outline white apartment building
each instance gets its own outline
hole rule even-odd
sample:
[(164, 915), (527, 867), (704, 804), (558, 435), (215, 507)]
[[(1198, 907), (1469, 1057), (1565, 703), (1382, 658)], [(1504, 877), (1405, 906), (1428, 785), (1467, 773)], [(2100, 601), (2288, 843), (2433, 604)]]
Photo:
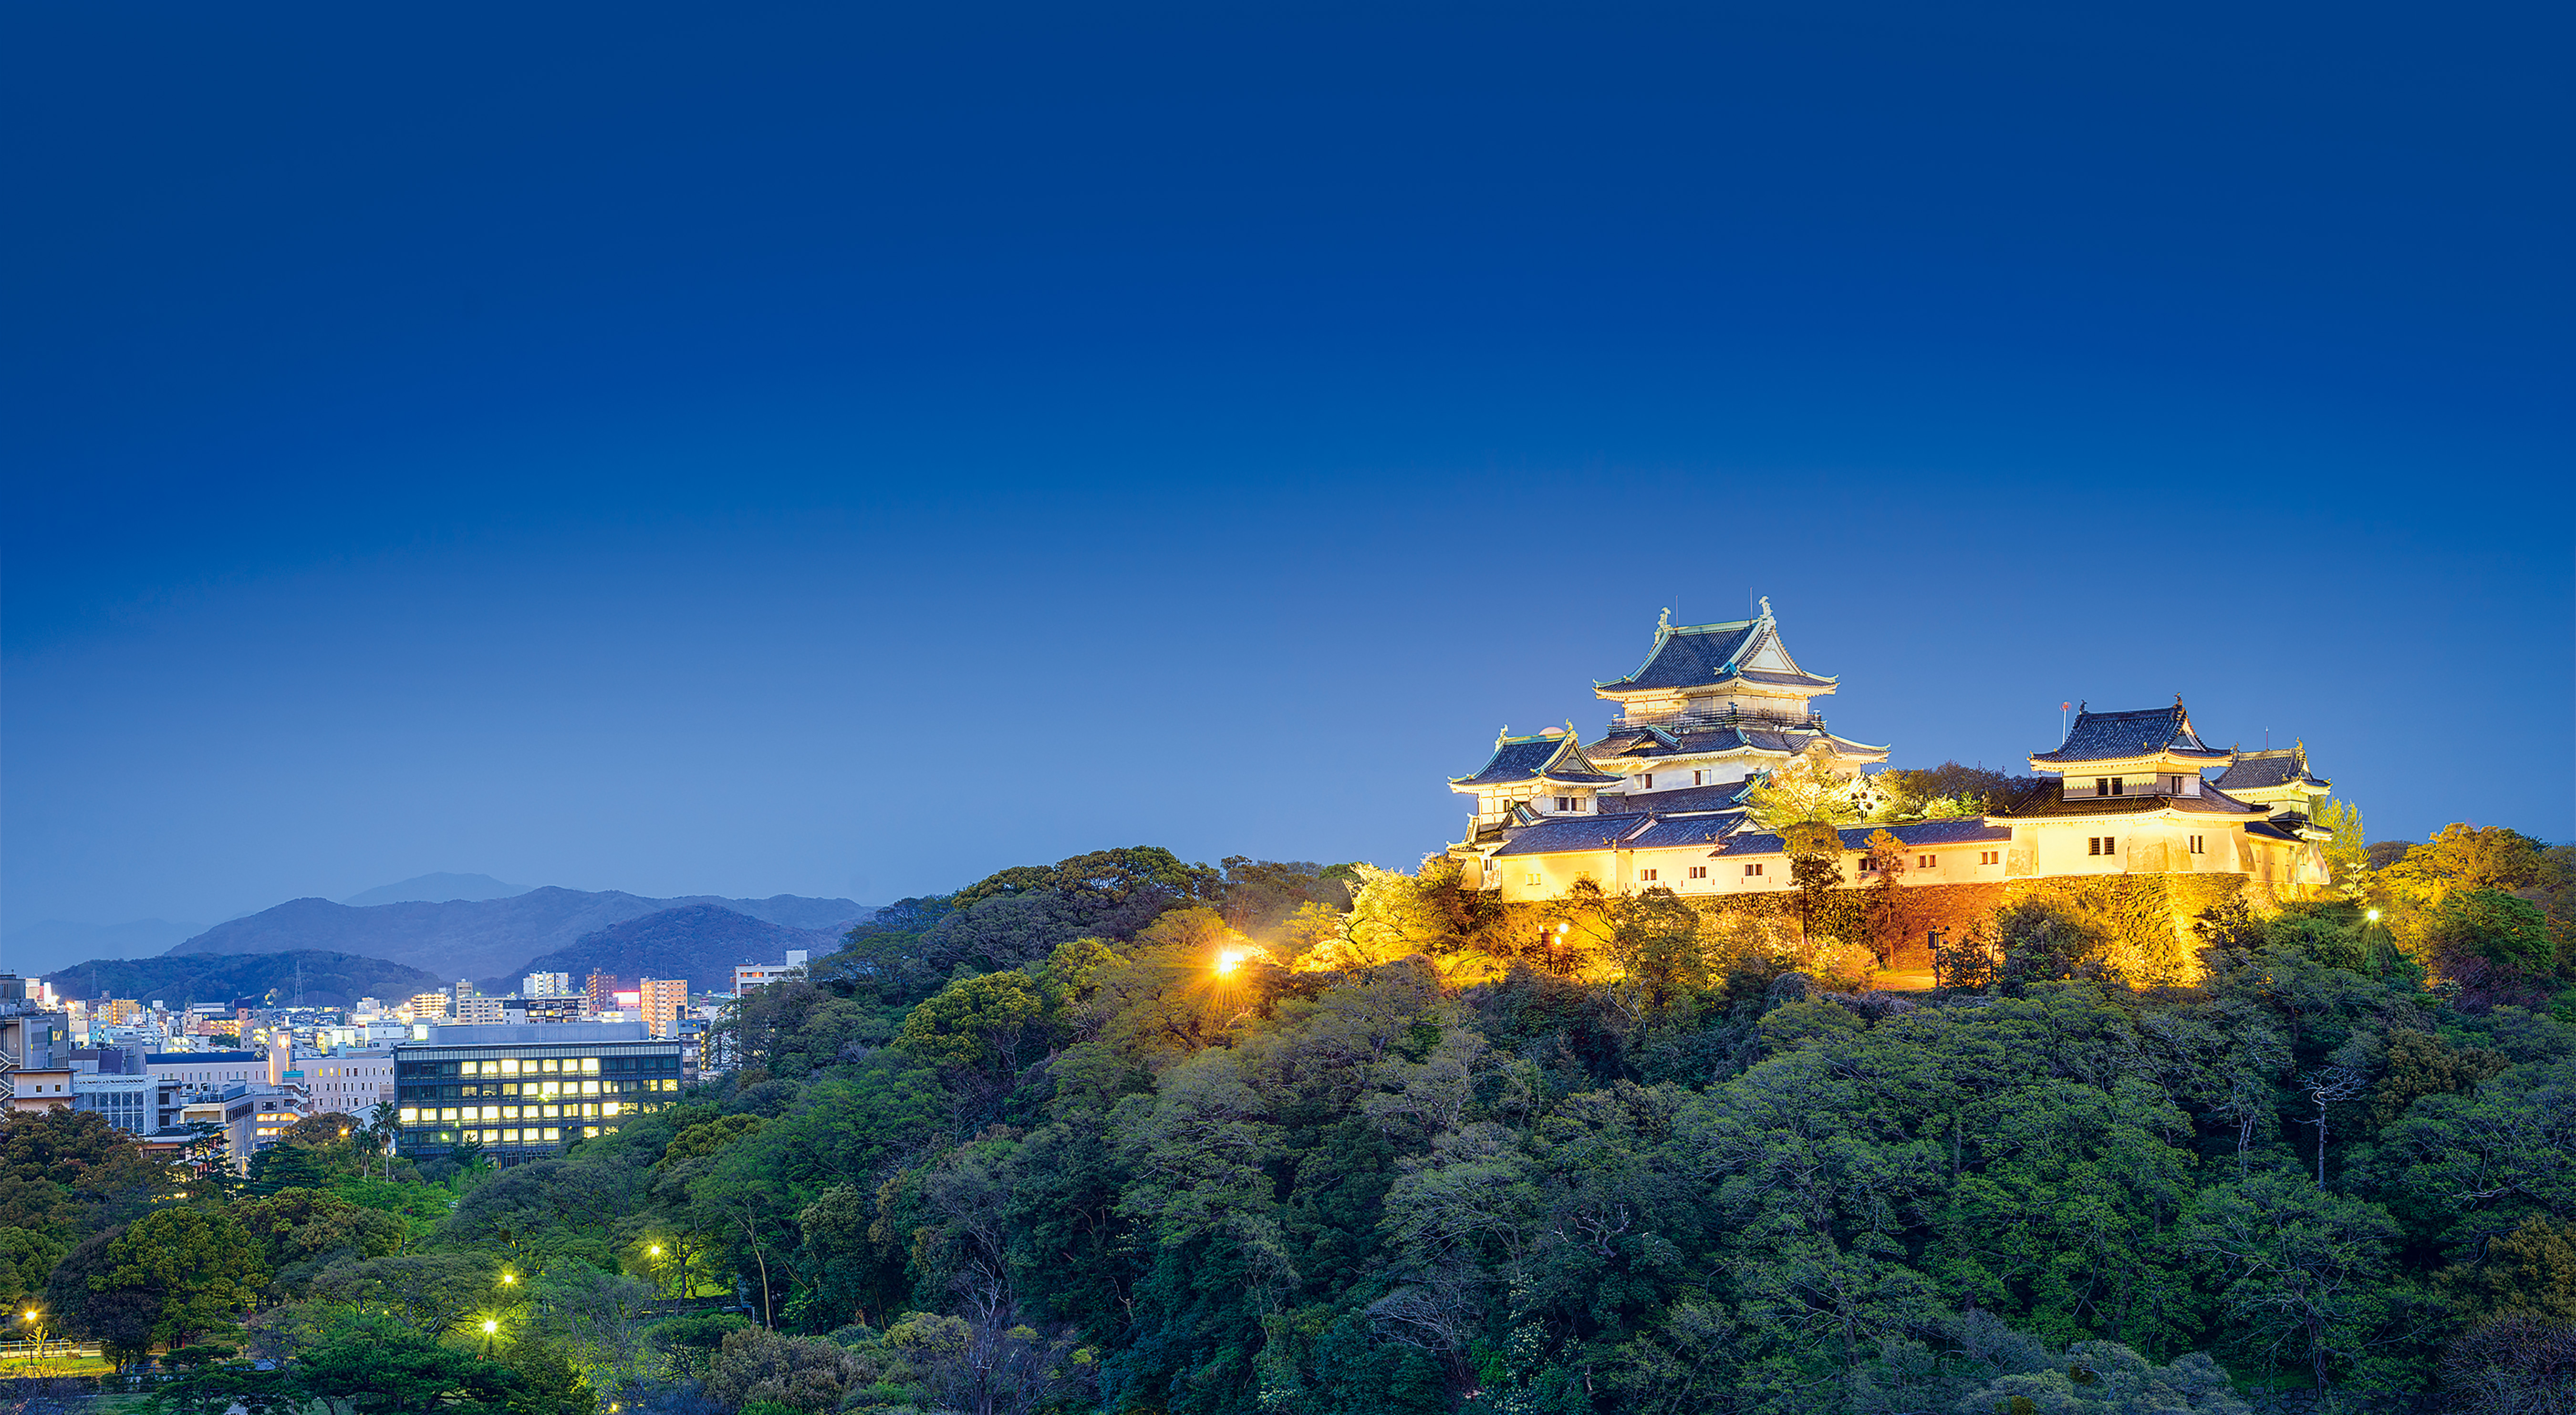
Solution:
[(393, 1051), (391, 1046), (364, 1048), (337, 1048), (327, 1055), (304, 1058), (300, 1064), (316, 1112), (343, 1113), (363, 1117), (375, 1104), (395, 1098)]
[(785, 962), (774, 964), (740, 964), (734, 968), (734, 991), (738, 996), (752, 988), (764, 986), (805, 968), (810, 955), (808, 950), (787, 950)]

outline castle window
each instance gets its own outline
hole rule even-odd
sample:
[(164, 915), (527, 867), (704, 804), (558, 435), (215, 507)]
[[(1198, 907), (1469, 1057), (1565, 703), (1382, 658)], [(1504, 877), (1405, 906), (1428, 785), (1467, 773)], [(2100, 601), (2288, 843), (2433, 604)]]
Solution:
[(1577, 803), (1576, 798), (1569, 796), (1560, 796), (1555, 798), (1555, 809), (1560, 812), (1571, 812), (1577, 809)]
[(2183, 783), (2184, 777), (2177, 775), (2170, 778), (2171, 784), (2170, 788), (2171, 794), (2179, 795), (2184, 793)]
[(1703, 770), (1694, 770), (1692, 774), (1693, 785), (1697, 786), (1706, 784), (1705, 779), (1707, 773)]
[(2099, 837), (2088, 837), (2088, 855), (2109, 856), (2116, 854), (2116, 838), (2112, 836), (2101, 836)]
[(1658, 879), (1658, 870), (1651, 868), (1639, 870), (1639, 879), (1643, 882), (1653, 883)]
[(1994, 865), (2000, 863), (2000, 851), (1983, 851), (1979, 863), (1983, 865)]
[(1937, 863), (1937, 856), (1927, 854), (1918, 856), (1917, 867), (1923, 869), (1930, 869), (1935, 867)]
[(2102, 837), (2088, 837), (2088, 856), (2097, 856), (2103, 853), (2102, 846)]
[(1707, 866), (1693, 866), (1688, 868), (1687, 877), (1692, 880), (1705, 880), (1709, 873)]
[(1525, 882), (1528, 887), (1539, 887), (1543, 882), (1542, 876), (1537, 873), (1530, 873), (1525, 876)]
[(2188, 839), (2188, 853), (2197, 854), (2205, 853), (2204, 846), (2204, 837), (2200, 835), (2190, 835)]
[(1764, 872), (1764, 865), (1760, 862), (1749, 862), (1744, 865), (1744, 874), (1747, 878), (1762, 876)]
[(1655, 779), (1653, 773), (1645, 773), (1640, 777), (1641, 789), (1653, 790)]
[(1862, 874), (1875, 873), (1878, 868), (1877, 862), (1874, 856), (1862, 855), (1859, 862), (1859, 869)]

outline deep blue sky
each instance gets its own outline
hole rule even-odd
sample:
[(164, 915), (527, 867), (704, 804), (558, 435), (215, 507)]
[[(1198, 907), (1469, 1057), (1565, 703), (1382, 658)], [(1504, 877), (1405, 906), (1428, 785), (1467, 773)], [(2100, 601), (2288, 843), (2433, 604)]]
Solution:
[(2572, 836), (2571, 118), (2566, 13), (2553, 7), (1894, 7), (1118, 6), (106, 7), (54, 2), (0, 16), (5, 291), (5, 921), (207, 918), (445, 869), (588, 888), (897, 897), (1105, 844), (1409, 865), (1463, 819), (1441, 778), (1476, 767), (1496, 728), (1604, 718), (1588, 684), (1634, 667), (1661, 607), (1704, 621), (1769, 594), (1806, 666), (1843, 677), (1834, 724), (1913, 763), (2015, 760), (2054, 742), (2061, 699), (2148, 706), (2182, 692), (2213, 739), (2303, 738), (2382, 838), (2465, 819)]

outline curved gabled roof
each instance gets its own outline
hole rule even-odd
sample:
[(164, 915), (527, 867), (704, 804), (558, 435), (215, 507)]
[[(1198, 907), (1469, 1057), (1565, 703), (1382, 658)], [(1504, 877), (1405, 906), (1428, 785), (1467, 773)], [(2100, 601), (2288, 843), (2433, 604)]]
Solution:
[(2161, 793), (2067, 799), (2062, 797), (2021, 808), (1996, 818), (2023, 819), (2053, 817), (2122, 815), (2171, 810), (2181, 813), (2239, 817), (2268, 815), (2268, 808), (2244, 803), (2206, 786), (2196, 795), (2177, 795)]
[[(1767, 685), (1831, 689), (1838, 680), (1804, 673), (1779, 642), (1776, 625), (1767, 608), (1761, 618), (1691, 626), (1658, 625), (1656, 638), (1643, 665), (1619, 681), (1596, 681), (1596, 691), (1607, 694), (1716, 686), (1737, 680)], [(1749, 670), (1742, 666), (1766, 647), (1774, 647), (1791, 671)]]
[(1632, 757), (1691, 756), (1748, 749), (1795, 755), (1820, 739), (1833, 744), (1840, 755), (1856, 757), (1884, 756), (1889, 750), (1888, 746), (1865, 744), (1833, 734), (1809, 729), (1769, 729), (1731, 725), (1705, 729), (1676, 731), (1665, 726), (1615, 727), (1586, 748), (1605, 757)]
[(1654, 817), (1643, 813), (1556, 816), (1529, 826), (1506, 831), (1508, 842), (1494, 852), (1495, 857), (1621, 848), (1621, 842), (1653, 823)]
[(2331, 789), (2331, 781), (2313, 776), (2302, 745), (2293, 748), (2239, 753), (2215, 784), (2223, 790), (2264, 790), (2304, 784), (2320, 790)]
[(2057, 749), (2029, 757), (2034, 764), (2118, 760), (2160, 755), (2223, 761), (2234, 755), (2229, 751), (2210, 748), (2197, 737), (2178, 695), (2174, 705), (2155, 709), (2100, 713), (2081, 711), (2063, 743)]
[(1571, 729), (1552, 734), (1499, 738), (1489, 761), (1473, 775), (1452, 779), (1453, 788), (1465, 789), (1525, 783), (1542, 783), (1566, 786), (1596, 787), (1619, 784), (1621, 777), (1595, 771)]

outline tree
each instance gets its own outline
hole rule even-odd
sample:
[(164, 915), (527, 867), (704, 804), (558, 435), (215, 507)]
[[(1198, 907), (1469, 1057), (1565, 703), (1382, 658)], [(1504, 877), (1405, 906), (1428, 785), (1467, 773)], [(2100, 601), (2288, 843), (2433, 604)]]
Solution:
[(335, 1265), (315, 1277), (310, 1288), (315, 1299), (336, 1303), (401, 1324), (429, 1339), (444, 1335), (489, 1301), (494, 1284), (493, 1264), (487, 1255), (469, 1252), (419, 1252)]
[(1911, 911), (1902, 883), (1907, 867), (1905, 846), (1890, 832), (1883, 829), (1873, 831), (1864, 844), (1865, 858), (1874, 876), (1863, 909), (1872, 948), (1882, 967), (1893, 967), (1911, 934)]
[(1776, 832), (1802, 824), (1846, 825), (1856, 823), (1861, 817), (1857, 779), (1840, 771), (1832, 748), (1820, 740), (1786, 764), (1765, 774), (1745, 795), (1749, 821), (1763, 830)]
[(2576, 1328), (2576, 1224), (2534, 1215), (2512, 1232), (2489, 1240), (2478, 1264), (2445, 1271), (2443, 1284), (2456, 1299), (2478, 1315), (2516, 1314)]
[(1687, 999), (1706, 991), (1711, 982), (1700, 938), (1700, 921), (1696, 912), (1670, 889), (1658, 885), (1622, 901), (1616, 912), (1609, 946), (1621, 969), (1621, 991), (1631, 998), (1637, 1015), (1646, 1020), (1661, 1019)]
[(2008, 986), (2075, 976), (2079, 968), (2097, 963), (2108, 940), (2101, 930), (2064, 907), (2046, 900), (2027, 900), (2006, 906), (1994, 915), (1997, 946), (2001, 955), (2000, 979)]
[(2384, 1209), (2356, 1198), (2329, 1193), (2292, 1174), (2264, 1173), (2203, 1191), (2184, 1209), (2174, 1242), (2207, 1270), (2232, 1341), (2246, 1356), (2272, 1365), (2304, 1370), (2322, 1390), (2338, 1377), (2367, 1373), (2383, 1350), (2408, 1338), (2408, 1294), (2392, 1270), (2401, 1231)]
[(2381, 871), (2379, 876), (2402, 898), (2424, 905), (2436, 905), (2458, 890), (2514, 890), (2532, 885), (2539, 878), (2544, 847), (2542, 843), (2509, 828), (2453, 824), (2436, 833), (2428, 842), (2410, 848), (2403, 857)]
[(856, 1361), (831, 1342), (787, 1337), (763, 1329), (746, 1329), (725, 1334), (706, 1381), (709, 1395), (736, 1408), (763, 1401), (809, 1415), (829, 1415), (840, 1410), (846, 1392), (863, 1374)]
[(2360, 809), (2351, 803), (2332, 798), (2320, 803), (2314, 817), (2316, 825), (2333, 833), (2321, 849), (2329, 870), (2332, 891), (2346, 900), (2358, 901), (2364, 898), (2372, 868)]
[(2434, 905), (2423, 925), (2423, 943), (2437, 963), (2452, 968), (2473, 959), (2526, 974), (2545, 973), (2551, 962), (2552, 948), (2547, 919), (2538, 907), (2511, 894), (2487, 887), (2451, 890)]
[(230, 1214), (220, 1209), (175, 1208), (158, 1211), (128, 1226), (107, 1250), (108, 1271), (89, 1280), (93, 1291), (139, 1291), (156, 1295), (160, 1306), (151, 1327), (156, 1337), (184, 1346), (193, 1335), (228, 1325), (234, 1314), (252, 1304), (269, 1277), (256, 1246)]
[(399, 1123), (399, 1108), (394, 1100), (381, 1100), (366, 1113), (366, 1135), (383, 1160), (385, 1178), (390, 1181), (396, 1130)]
[[(1444, 887), (1454, 888), (1456, 862), (1428, 862), (1415, 876), (1366, 865), (1354, 866), (1360, 881), (1339, 947), (1324, 945), (1316, 953), (1334, 955), (1325, 961), (1341, 967), (1362, 968), (1379, 966), (1416, 953), (1437, 953), (1455, 945), (1459, 919), (1443, 894)], [(1448, 865), (1444, 880), (1438, 865)]]
[(0, 1309), (14, 1310), (22, 1303), (42, 1292), (48, 1276), (68, 1251), (66, 1246), (47, 1232), (11, 1227), (0, 1227)]
[[(326, 1403), (332, 1415), (452, 1412), (456, 1415), (492, 1415), (532, 1408), (524, 1402), (525, 1384), (509, 1368), (442, 1344), (413, 1327), (381, 1314), (359, 1314), (335, 1324), (294, 1360), (292, 1371), (298, 1392)], [(596, 1407), (576, 1397), (556, 1407), (566, 1415)]]
[(1026, 1040), (1047, 1009), (1036, 982), (1021, 972), (1011, 970), (953, 981), (907, 1014), (899, 1037), (904, 1046), (919, 1055), (949, 1066), (1016, 1073)]

